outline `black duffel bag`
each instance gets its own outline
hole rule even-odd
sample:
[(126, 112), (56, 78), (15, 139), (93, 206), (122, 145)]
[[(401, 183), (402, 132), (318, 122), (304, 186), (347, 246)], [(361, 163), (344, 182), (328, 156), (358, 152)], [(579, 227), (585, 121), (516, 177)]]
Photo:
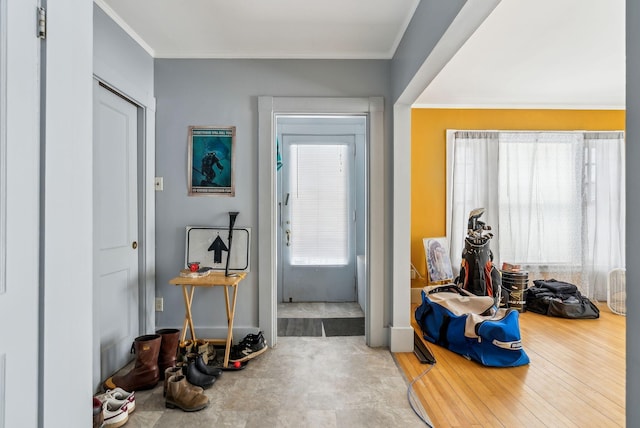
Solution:
[(546, 280), (534, 280), (534, 286), (527, 289), (525, 294), (526, 304), (526, 310), (545, 315), (573, 319), (595, 319), (599, 318), (599, 310), (597, 306), (586, 297), (582, 295), (576, 285), (553, 279)]

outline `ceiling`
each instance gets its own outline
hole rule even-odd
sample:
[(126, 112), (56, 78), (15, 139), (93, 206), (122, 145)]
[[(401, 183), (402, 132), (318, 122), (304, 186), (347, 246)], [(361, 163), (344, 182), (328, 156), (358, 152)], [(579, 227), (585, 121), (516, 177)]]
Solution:
[[(503, 0), (429, 85), (415, 103), (416, 107), (442, 107), (623, 109), (625, 105), (625, 0)], [(97, 4), (155, 58), (272, 58), (391, 59), (420, 0), (325, 0), (321, 1), (267, 0), (94, 0)]]
[(319, 1), (281, 0), (101, 0), (95, 2), (114, 18), (112, 12), (120, 18), (117, 22), (127, 30), (136, 34), (136, 39), (153, 56), (159, 58), (278, 58), (387, 59), (391, 58), (420, 0), (325, 0)]

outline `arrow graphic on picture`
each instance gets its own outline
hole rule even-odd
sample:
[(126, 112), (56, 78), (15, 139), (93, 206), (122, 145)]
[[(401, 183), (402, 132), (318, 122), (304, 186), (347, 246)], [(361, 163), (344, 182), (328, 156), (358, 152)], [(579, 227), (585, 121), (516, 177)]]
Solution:
[(208, 251), (214, 251), (214, 263), (222, 263), (222, 251), (229, 251), (226, 245), (219, 235), (218, 235), (209, 247)]

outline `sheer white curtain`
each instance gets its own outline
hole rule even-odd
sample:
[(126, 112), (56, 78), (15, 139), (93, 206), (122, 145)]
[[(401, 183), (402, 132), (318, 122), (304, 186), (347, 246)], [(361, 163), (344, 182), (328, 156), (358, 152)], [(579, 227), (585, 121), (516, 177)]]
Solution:
[(518, 264), (528, 271), (530, 279), (553, 278), (580, 285), (584, 291), (586, 284), (582, 284), (582, 203), (583, 135), (579, 133), (545, 133), (503, 132), (499, 138), (499, 212), (500, 234), (494, 245), (499, 245), (502, 261)]
[(448, 139), (447, 235), (450, 239), (451, 258), (455, 267), (459, 265), (466, 232), (468, 215), (472, 208), (485, 207), (484, 221), (494, 229), (494, 238), (490, 244), (498, 267), (503, 262), (520, 264), (529, 272), (529, 279), (552, 278), (577, 284), (587, 296), (602, 299), (606, 290), (606, 272), (615, 267), (624, 267), (624, 136), (622, 132), (511, 132), (449, 131)]
[(585, 133), (585, 154), (588, 166), (585, 180), (587, 187), (585, 200), (584, 239), (585, 254), (584, 272), (593, 288), (592, 295), (600, 300), (605, 300), (607, 275), (612, 268), (625, 268), (625, 238), (626, 234), (625, 199), (625, 159), (624, 136), (623, 132), (603, 132), (601, 133)]
[[(447, 144), (447, 157), (448, 161), (447, 176), (447, 235), (452, 265), (455, 276), (459, 273), (462, 251), (467, 230), (469, 212), (476, 208), (485, 208), (485, 213), (481, 218), (486, 224), (492, 226), (494, 230), (498, 228), (498, 171), (497, 167), (498, 159), (498, 132), (470, 131), (457, 131), (448, 133)], [(499, 259), (499, 249), (492, 245), (495, 260)]]

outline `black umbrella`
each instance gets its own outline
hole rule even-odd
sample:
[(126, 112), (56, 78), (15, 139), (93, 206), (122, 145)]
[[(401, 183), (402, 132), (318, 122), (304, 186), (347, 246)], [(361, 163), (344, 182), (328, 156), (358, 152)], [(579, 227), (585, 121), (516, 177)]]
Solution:
[(231, 256), (232, 240), (232, 234), (237, 215), (240, 213), (238, 212), (229, 212), (230, 221), (229, 226), (228, 249), (228, 253), (226, 261), (225, 272), (225, 276), (229, 276), (229, 261)]

